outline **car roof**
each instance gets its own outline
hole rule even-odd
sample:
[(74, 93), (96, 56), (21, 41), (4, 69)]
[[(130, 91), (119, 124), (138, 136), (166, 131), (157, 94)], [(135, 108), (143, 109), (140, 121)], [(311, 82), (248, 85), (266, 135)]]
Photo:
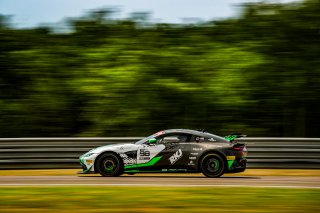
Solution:
[(165, 130), (162, 132), (169, 133), (186, 133), (200, 136), (204, 136), (208, 134), (213, 135), (219, 137), (219, 136), (213, 134), (208, 132), (196, 130), (186, 129), (167, 129), (169, 130)]
[(204, 133), (196, 130), (186, 129), (168, 129), (163, 131), (166, 133), (175, 133), (173, 132), (178, 133), (186, 133), (195, 134), (199, 134)]
[(156, 137), (167, 134), (173, 133), (182, 133), (194, 135), (202, 137), (206, 137), (213, 138), (217, 141), (224, 142), (229, 142), (228, 140), (224, 139), (224, 138), (207, 132), (195, 130), (187, 129), (166, 129), (168, 130), (163, 130), (156, 133), (140, 140), (137, 142), (135, 143), (142, 143), (146, 142), (148, 138)]

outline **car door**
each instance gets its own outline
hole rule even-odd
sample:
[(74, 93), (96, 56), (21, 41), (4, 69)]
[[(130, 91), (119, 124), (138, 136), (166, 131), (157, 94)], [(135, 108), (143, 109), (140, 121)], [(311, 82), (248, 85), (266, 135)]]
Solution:
[(159, 162), (159, 166), (160, 164), (162, 169), (181, 169), (186, 168), (186, 166), (188, 159), (190, 151), (189, 141), (190, 141), (191, 136), (190, 134), (182, 133), (172, 133), (168, 134), (157, 137), (157, 144), (161, 144), (165, 146), (165, 149), (161, 152), (162, 158), (161, 162)]
[[(158, 158), (158, 156), (157, 155), (162, 152), (165, 148), (166, 147), (162, 144), (152, 144), (144, 143), (139, 146), (137, 152), (137, 164), (146, 164), (148, 163), (150, 164), (148, 166), (154, 165), (157, 162), (155, 162)], [(152, 159), (154, 163), (152, 165), (150, 162)]]

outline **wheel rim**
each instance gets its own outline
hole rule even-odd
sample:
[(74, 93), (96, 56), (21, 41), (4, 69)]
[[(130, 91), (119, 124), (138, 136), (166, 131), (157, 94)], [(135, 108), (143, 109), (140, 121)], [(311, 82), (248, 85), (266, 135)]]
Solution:
[(212, 173), (216, 173), (220, 171), (221, 167), (221, 164), (219, 160), (214, 158), (211, 158), (207, 160), (206, 167), (207, 170)]
[(106, 159), (103, 164), (103, 168), (105, 172), (112, 173), (116, 167), (116, 166), (113, 160), (109, 159)]

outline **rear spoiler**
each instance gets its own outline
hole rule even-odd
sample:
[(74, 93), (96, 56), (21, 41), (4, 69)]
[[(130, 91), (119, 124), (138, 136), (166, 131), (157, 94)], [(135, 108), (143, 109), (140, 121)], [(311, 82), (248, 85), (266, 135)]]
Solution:
[(237, 138), (245, 137), (247, 136), (240, 133), (233, 133), (229, 135), (224, 137), (225, 139), (231, 142), (232, 142)]

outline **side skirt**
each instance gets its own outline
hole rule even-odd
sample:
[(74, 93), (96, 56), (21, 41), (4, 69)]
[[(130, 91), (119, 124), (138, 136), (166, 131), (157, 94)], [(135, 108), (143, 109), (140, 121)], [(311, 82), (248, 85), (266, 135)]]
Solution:
[(179, 169), (169, 169), (153, 170), (145, 170), (134, 169), (130, 170), (125, 170), (124, 173), (198, 173), (200, 172), (195, 170)]
[(81, 171), (82, 172), (77, 172), (77, 174), (96, 174), (96, 172), (90, 171), (85, 172)]

